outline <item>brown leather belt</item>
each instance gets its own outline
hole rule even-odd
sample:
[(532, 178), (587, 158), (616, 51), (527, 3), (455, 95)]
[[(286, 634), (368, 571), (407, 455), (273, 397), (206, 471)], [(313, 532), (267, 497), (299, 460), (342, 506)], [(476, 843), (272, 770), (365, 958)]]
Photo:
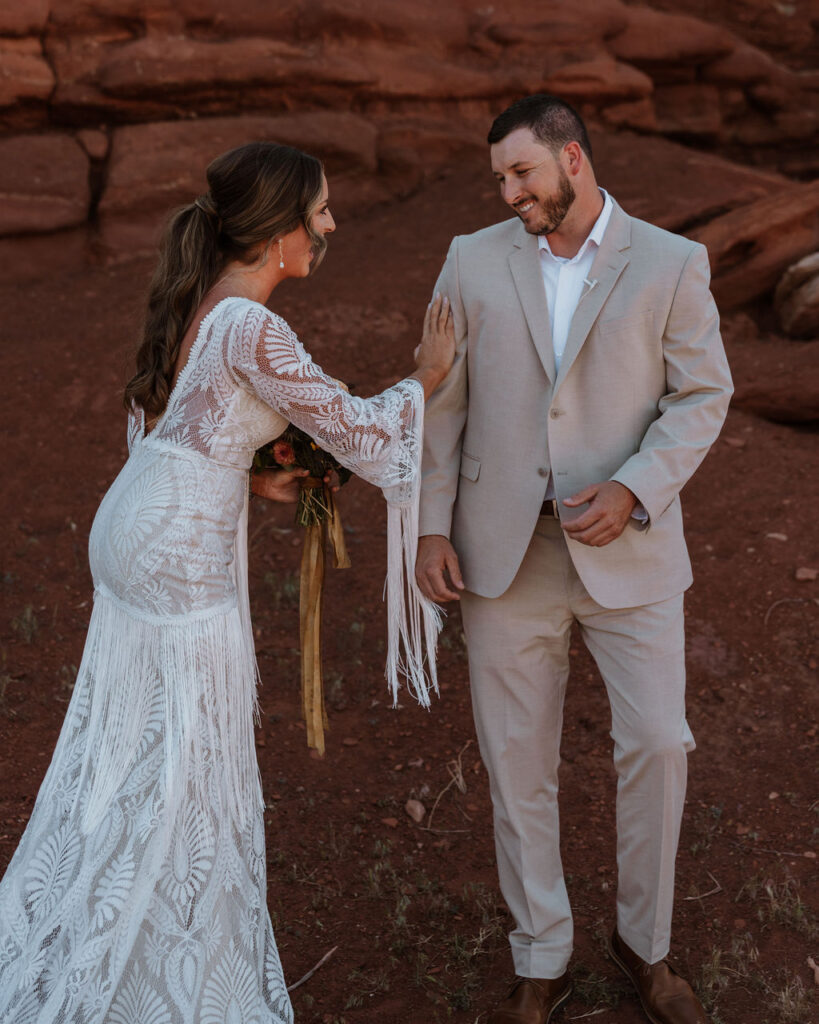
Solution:
[(543, 502), (539, 515), (559, 519), (558, 506), (557, 499), (548, 499)]

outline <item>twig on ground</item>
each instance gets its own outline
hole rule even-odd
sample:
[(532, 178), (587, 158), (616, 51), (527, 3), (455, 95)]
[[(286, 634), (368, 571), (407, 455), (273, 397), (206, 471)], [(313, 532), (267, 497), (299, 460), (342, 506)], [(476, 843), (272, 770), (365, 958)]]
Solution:
[[(334, 885), (328, 883), (312, 881), (311, 876), (306, 876), (298, 881), (304, 884), (320, 889), (326, 889), (332, 891), (337, 898), (340, 898), (342, 894), (342, 886), (334, 877), (333, 881)], [(315, 873), (311, 871), (311, 875)]]
[(738, 841), (733, 843), (734, 846), (747, 852), (751, 850), (755, 853), (764, 853), (778, 856), (789, 857), (804, 858), (804, 853), (802, 852), (779, 850), (754, 846), (750, 846), (746, 843)]
[(819, 987), (819, 966), (816, 962), (812, 956), (808, 956), (807, 960), (807, 964), (813, 972), (814, 979), (814, 983)]
[(296, 982), (287, 987), (288, 993), (293, 991), (311, 978), (321, 967), (337, 950), (339, 946), (335, 946), (330, 950), (304, 975)]
[(467, 789), (463, 774), (461, 760), (465, 751), (472, 742), (470, 738), (458, 753), (457, 758), (447, 763), (447, 769), (450, 775), (450, 780), (438, 794), (428, 817), (426, 826), (421, 826), (421, 830), (432, 832), (467, 832), (471, 830), (432, 830), (431, 823), (437, 808), (443, 796), (453, 785), (457, 785), (461, 793), (465, 793)]
[(431, 828), (422, 826), (420, 830), (426, 831), (432, 834), (471, 834), (471, 829), (443, 829)]
[(456, 759), (448, 762), (447, 768), (453, 780), (462, 794), (466, 794), (467, 786), (463, 776), (462, 757), (466, 750), (471, 745), (472, 741), (470, 738), (464, 745), (459, 752)]
[[(436, 798), (428, 818), (428, 822), (431, 822), (439, 803), (441, 799), (454, 783), (454, 778), (450, 778), (450, 780), (439, 793)], [(421, 830), (432, 831), (432, 830), (429, 824), (425, 826), (420, 826)]]
[(471, 824), (473, 820), (470, 816), (460, 805), (456, 805), (456, 808), (464, 819)]
[(684, 897), (684, 900), (691, 901), (700, 900), (719, 893), (723, 891), (722, 886), (710, 871), (707, 871), (708, 875), (714, 883), (714, 887), (706, 892), (699, 894)]
[(601, 1007), (603, 1008), (598, 1008), (580, 1015), (568, 1017), (567, 1020), (578, 1020), (602, 1014), (608, 1012), (612, 1007)]
[(778, 607), (784, 604), (794, 603), (795, 604), (802, 604), (807, 603), (805, 598), (782, 598), (773, 602), (768, 608), (765, 614), (763, 622), (764, 626), (767, 627), (772, 612)]

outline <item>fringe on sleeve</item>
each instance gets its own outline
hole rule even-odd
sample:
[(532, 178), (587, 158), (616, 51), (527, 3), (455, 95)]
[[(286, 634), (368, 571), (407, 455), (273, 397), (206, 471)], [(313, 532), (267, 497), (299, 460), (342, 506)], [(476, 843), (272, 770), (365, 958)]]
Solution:
[(440, 608), (422, 594), (415, 580), (415, 562), (418, 542), (424, 400), (422, 387), (418, 382), (418, 387), (412, 389), (413, 413), (406, 429), (410, 435), (404, 449), (408, 464), (401, 484), (383, 490), (388, 504), (388, 566), (385, 587), (388, 627), (388, 643), (385, 673), (394, 705), (398, 701), (399, 676), (403, 675), (409, 690), (422, 706), (430, 707), (430, 692), (439, 693), (436, 663), (437, 640), (442, 626), (443, 614)]

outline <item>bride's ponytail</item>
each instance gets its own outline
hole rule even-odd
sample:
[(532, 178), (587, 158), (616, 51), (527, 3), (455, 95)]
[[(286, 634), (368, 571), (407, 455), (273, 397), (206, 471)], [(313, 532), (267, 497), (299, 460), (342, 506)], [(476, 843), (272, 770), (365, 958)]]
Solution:
[(142, 341), (136, 355), (137, 371), (126, 387), (125, 404), (129, 410), (134, 403), (144, 409), (147, 421), (156, 418), (166, 406), (182, 339), (198, 306), (215, 280), (223, 261), (217, 238), (218, 219), (205, 212), (204, 205), (198, 200), (174, 213), (167, 226), (161, 243), (159, 260), (150, 285)]
[(124, 401), (127, 410), (141, 406), (148, 421), (160, 416), (167, 404), (182, 341), (200, 304), (226, 264), (236, 260), (249, 264), (266, 258), (272, 242), (303, 224), (311, 235), (318, 265), (324, 241), (310, 232), (310, 221), (322, 194), (322, 167), (318, 160), (291, 147), (261, 142), (245, 145), (216, 158), (207, 169), (209, 191), (173, 214), (161, 240), (159, 260), (150, 286), (141, 342), (136, 355), (136, 372), (125, 388)]

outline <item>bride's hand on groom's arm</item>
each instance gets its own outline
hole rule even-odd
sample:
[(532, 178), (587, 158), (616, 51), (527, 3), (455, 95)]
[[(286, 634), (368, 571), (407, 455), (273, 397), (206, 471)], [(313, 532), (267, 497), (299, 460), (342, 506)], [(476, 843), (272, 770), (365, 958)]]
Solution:
[(441, 535), (426, 535), (419, 539), (415, 570), (416, 580), (424, 596), (437, 603), (461, 599), (458, 591), (464, 589), (458, 557), (449, 540)]
[(420, 380), (424, 388), (425, 398), (429, 398), (432, 393), (446, 376), (453, 364), (455, 352), (455, 330), (448, 297), (437, 295), (428, 306), (425, 316), (421, 341), (415, 350), (415, 356), (417, 368), (413, 376)]

